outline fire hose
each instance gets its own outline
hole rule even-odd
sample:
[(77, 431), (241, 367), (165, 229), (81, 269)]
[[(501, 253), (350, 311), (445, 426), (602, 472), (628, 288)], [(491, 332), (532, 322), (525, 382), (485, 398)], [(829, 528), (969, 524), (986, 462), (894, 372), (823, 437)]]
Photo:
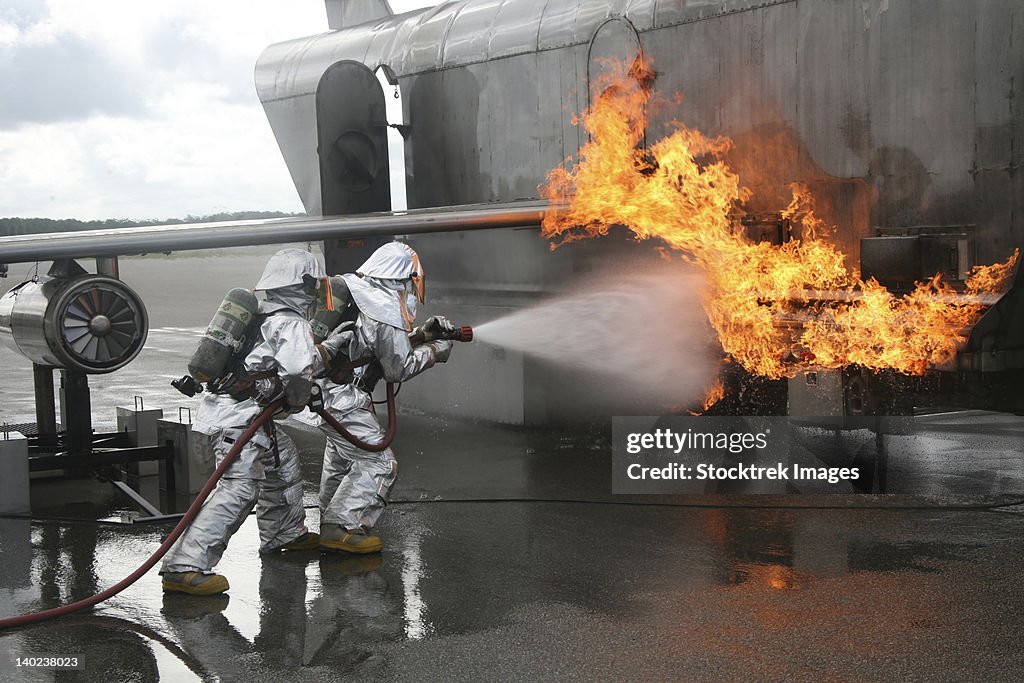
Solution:
[(222, 476), (235, 460), (243, 448), (260, 428), (264, 425), (283, 404), (283, 401), (276, 401), (265, 408), (239, 438), (228, 452), (174, 529), (152, 555), (138, 568), (131, 574), (110, 588), (82, 600), (59, 607), (13, 617), (0, 618), (0, 631), (10, 628), (32, 624), (75, 612), (95, 605), (117, 594), (134, 583), (151, 569), (167, 552), (192, 522)]
[(324, 407), (322, 393), (319, 386), (314, 386), (311, 404), (312, 410), (323, 419), (344, 438), (358, 448), (371, 452), (380, 452), (388, 448), (396, 435), (397, 422), (396, 415), (395, 390), (393, 383), (389, 382), (386, 384), (388, 419), (388, 426), (382, 441), (376, 444), (365, 441), (357, 437), (350, 432), (332, 415)]

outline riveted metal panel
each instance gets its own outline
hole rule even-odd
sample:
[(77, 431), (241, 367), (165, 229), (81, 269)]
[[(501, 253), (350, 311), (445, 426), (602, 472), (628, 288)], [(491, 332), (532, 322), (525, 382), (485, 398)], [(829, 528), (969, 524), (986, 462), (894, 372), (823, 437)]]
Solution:
[(494, 59), (537, 49), (539, 31), (543, 11), (548, 0), (506, 0), (500, 8), (491, 31), (488, 52), (490, 58)]
[(306, 213), (311, 216), (322, 216), (322, 208), (317, 141), (316, 93), (298, 97), (284, 98), (263, 102), (264, 110)]
[[(820, 199), (822, 218), (837, 228), (832, 238), (849, 256), (852, 268), (859, 262), (860, 239), (870, 231), (872, 190), (862, 179), (869, 167), (871, 136), (865, 71), (870, 46), (863, 28), (863, 9), (854, 3), (823, 3), (808, 11), (798, 5), (775, 11), (775, 16), (789, 14), (793, 24), (789, 33), (792, 39), (789, 49), (793, 67), (786, 79), (797, 86), (790, 91), (795, 109), (787, 111), (784, 120), (792, 123), (787, 129), (792, 135), (785, 147), (801, 152), (794, 155), (785, 175), (789, 182), (801, 182), (809, 186), (816, 200)], [(789, 188), (775, 179), (776, 195), (773, 200), (776, 206), (785, 204), (790, 195)], [(799, 85), (804, 81), (816, 84), (812, 91)], [(844, 28), (836, 34), (837, 25)]]
[(313, 93), (323, 71), (318, 60), (314, 60), (310, 54), (313, 49), (322, 52), (329, 41), (322, 34), (287, 41), (268, 46), (261, 54), (257, 61), (254, 73), (255, 89), (262, 103), (275, 101), (279, 99)]
[(495, 28), (495, 21), (504, 0), (479, 0), (475, 2), (467, 3), (456, 16), (447, 35), (443, 51), (442, 66), (445, 67), (482, 61), (488, 58), (490, 41)]
[(630, 0), (581, 0), (574, 33), (571, 43), (589, 42), (598, 28), (609, 19), (624, 17)]
[(975, 36), (973, 26), (979, 7), (973, 3), (945, 2), (938, 13), (934, 3), (911, 0), (890, 4), (884, 12), (880, 10), (869, 28), (872, 47), (866, 71), (871, 96), (868, 101), (872, 144), (869, 174), (879, 194), (874, 224), (885, 227), (970, 222), (968, 199), (970, 176), (966, 175), (973, 155), (973, 109)]
[(577, 34), (577, 17), (580, 5), (576, 2), (570, 3), (549, 2), (544, 9), (538, 36), (538, 49), (550, 49), (572, 44)]
[(538, 115), (538, 129), (541, 134), (537, 142), (541, 168), (552, 169), (558, 166), (567, 158), (577, 155), (580, 142), (580, 128), (572, 123), (574, 114), (586, 106), (584, 81), (578, 72), (577, 62), (586, 63), (586, 46), (577, 46), (569, 49), (546, 52), (538, 63), (538, 108), (540, 112), (550, 112), (548, 116)]
[(973, 180), (973, 198), (974, 222), (977, 226), (976, 259), (979, 263), (987, 263), (1004, 258), (1014, 248), (1024, 244), (1024, 183), (1019, 179), (1024, 156), (1024, 108), (1019, 101), (1024, 82), (1024, 4), (1017, 2), (991, 2), (977, 17), (976, 28), (974, 70), (974, 160), (969, 172)]
[(407, 93), (412, 131), (407, 144), (411, 158), (407, 164), (409, 173), (408, 188), (410, 208), (464, 204), (472, 196), (482, 197), (489, 202), (489, 159), (484, 161), (480, 130), (481, 106), (493, 106), (494, 103), (483, 103), (480, 96), (481, 84), (474, 70), (467, 66), (448, 70), (422, 73), (403, 83), (403, 92)]
[(655, 0), (630, 0), (625, 4), (624, 14), (636, 28), (639, 31), (645, 31), (653, 28), (655, 19)]
[(457, 2), (441, 5), (420, 16), (416, 29), (410, 35), (407, 53), (402, 61), (394, 63), (398, 73), (403, 74), (415, 73), (440, 68), (448, 32), (457, 14), (462, 10), (466, 3)]
[[(545, 127), (542, 123), (536, 77), (553, 60), (545, 53), (532, 53), (493, 63), (488, 69), (479, 65), (471, 67), (481, 85), (480, 96), (481, 105), (479, 121), (480, 172), (490, 201), (514, 197), (520, 198), (537, 197), (537, 184), (544, 178), (537, 173), (541, 165), (541, 148), (558, 144), (556, 139), (543, 139)], [(532, 74), (529, 78), (517, 78), (516, 74)]]
[(705, 20), (725, 15), (797, 1), (795, 0), (656, 0), (654, 26), (663, 27)]
[(390, 65), (394, 63), (401, 63), (405, 58), (405, 54), (411, 35), (415, 31), (417, 23), (413, 21), (392, 21), (381, 21), (372, 32), (364, 55), (361, 61), (372, 69), (383, 64)]

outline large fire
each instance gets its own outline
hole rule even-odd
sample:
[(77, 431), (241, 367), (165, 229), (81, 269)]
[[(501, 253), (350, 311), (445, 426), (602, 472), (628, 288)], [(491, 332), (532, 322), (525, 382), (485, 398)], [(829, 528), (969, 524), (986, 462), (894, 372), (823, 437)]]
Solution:
[(889, 369), (908, 374), (921, 374), (931, 365), (948, 364), (965, 340), (965, 332), (984, 311), (985, 299), (977, 295), (1002, 291), (1008, 286), (1018, 254), (1001, 264), (975, 268), (966, 282), (967, 295), (959, 294), (938, 276), (919, 284), (911, 294), (896, 296), (873, 279), (865, 280), (849, 270), (843, 253), (828, 240), (833, 230), (815, 215), (813, 199), (805, 186), (792, 186), (792, 200), (782, 213), (800, 228), (800, 237), (777, 245), (751, 241), (734, 231), (732, 217), (750, 196), (734, 170), (721, 159), (733, 143), (724, 137), (711, 138), (677, 123), (673, 133), (642, 150), (653, 77), (649, 65), (639, 61), (613, 70), (602, 96), (578, 118), (592, 137), (573, 166), (551, 170), (542, 194), (560, 208), (548, 212), (543, 223), (543, 235), (553, 239), (552, 248), (573, 240), (606, 234), (612, 226), (626, 226), (638, 239), (658, 238), (705, 271), (707, 282), (703, 305), (725, 351), (751, 373), (771, 378), (791, 376), (809, 366), (833, 368), (854, 364), (877, 370)]

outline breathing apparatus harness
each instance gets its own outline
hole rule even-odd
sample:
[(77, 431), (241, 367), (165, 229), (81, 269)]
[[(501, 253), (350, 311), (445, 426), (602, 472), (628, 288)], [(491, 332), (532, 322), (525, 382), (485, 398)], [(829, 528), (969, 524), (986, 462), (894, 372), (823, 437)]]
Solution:
[(281, 393), (282, 386), (275, 369), (251, 372), (245, 369), (244, 360), (255, 347), (259, 330), (264, 322), (277, 312), (256, 314), (246, 329), (237, 348), (230, 357), (223, 373), (207, 383), (207, 392), (221, 395), (226, 394), (238, 401), (252, 398), (262, 405), (268, 404), (264, 394), (256, 389), (257, 382), (261, 380), (274, 380), (273, 390), (268, 394), (275, 397)]

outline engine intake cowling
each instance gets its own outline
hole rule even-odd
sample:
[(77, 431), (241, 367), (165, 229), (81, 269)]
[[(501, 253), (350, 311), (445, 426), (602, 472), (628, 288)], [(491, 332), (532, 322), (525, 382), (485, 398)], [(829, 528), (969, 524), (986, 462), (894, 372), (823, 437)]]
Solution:
[(98, 374), (111, 372), (125, 366), (142, 350), (148, 334), (148, 316), (143, 302), (133, 290), (119, 280), (105, 276), (89, 274), (73, 278), (45, 277), (17, 285), (0, 298), (0, 335), (9, 346), (37, 364)]

